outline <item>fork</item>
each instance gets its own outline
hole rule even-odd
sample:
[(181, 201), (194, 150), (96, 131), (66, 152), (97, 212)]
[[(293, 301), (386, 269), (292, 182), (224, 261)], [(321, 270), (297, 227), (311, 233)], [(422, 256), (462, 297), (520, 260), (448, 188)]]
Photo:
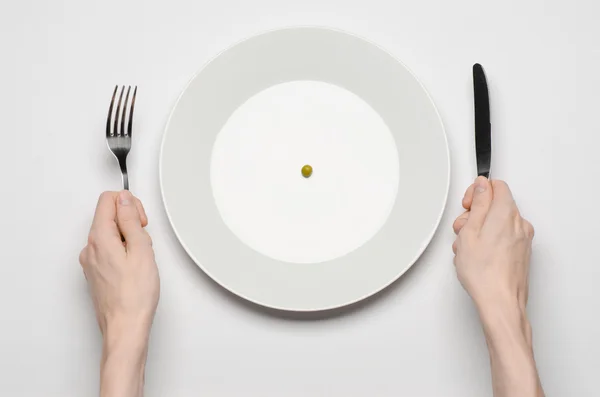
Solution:
[[(113, 116), (113, 109), (119, 86), (117, 85), (114, 90), (108, 113), (106, 128), (106, 136), (108, 147), (117, 159), (120, 167), (124, 189), (129, 191), (129, 184), (126, 161), (127, 156), (131, 150), (132, 123), (136, 96), (137, 90), (137, 86), (134, 87), (132, 98), (129, 104), (129, 99), (132, 86), (128, 86), (123, 107), (121, 108), (124, 92), (125, 94), (125, 85), (121, 89), (116, 109)], [(129, 117), (126, 129), (125, 126), (126, 112)]]

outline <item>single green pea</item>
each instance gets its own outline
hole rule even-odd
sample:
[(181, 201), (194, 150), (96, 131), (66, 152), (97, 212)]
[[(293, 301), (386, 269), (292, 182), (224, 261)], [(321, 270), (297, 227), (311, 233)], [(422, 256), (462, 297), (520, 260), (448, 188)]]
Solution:
[(301, 170), (302, 175), (306, 178), (309, 178), (312, 174), (313, 170), (311, 166), (309, 165), (304, 165)]

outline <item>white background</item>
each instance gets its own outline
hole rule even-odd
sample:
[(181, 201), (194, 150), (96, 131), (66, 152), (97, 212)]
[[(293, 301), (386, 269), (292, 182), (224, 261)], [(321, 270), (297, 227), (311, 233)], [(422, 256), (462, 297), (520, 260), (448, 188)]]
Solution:
[[(461, 195), (474, 176), (471, 65), (480, 61), (487, 69), (493, 104), (494, 176), (509, 181), (524, 215), (536, 225), (529, 310), (539, 371), (548, 396), (597, 396), (597, 377), (600, 372), (600, 271), (598, 195), (600, 129), (597, 116), (600, 105), (599, 3), (594, 1), (522, 0), (493, 1), (471, 0), (372, 1), (340, 0), (104, 1), (4, 1), (0, 15), (0, 110), (2, 186), (2, 219), (0, 261), (0, 396), (84, 396), (97, 394), (101, 341), (77, 257), (83, 245), (99, 192), (120, 187), (118, 169), (104, 142), (105, 114), (113, 84), (139, 84), (134, 149), (128, 160), (133, 191), (145, 202), (162, 278), (162, 296), (153, 331), (147, 370), (146, 396), (412, 396), (491, 396), (487, 353), (475, 311), (455, 277), (451, 251), (453, 218), (459, 214)], [(247, 36), (272, 28), (310, 24), (341, 28), (376, 42), (404, 61), (424, 84), (436, 103), (446, 127), (452, 155), (452, 182), (447, 212), (427, 253), (398, 283), (367, 303), (322, 319), (286, 318), (244, 303), (215, 285), (192, 263), (174, 237), (161, 202), (158, 181), (158, 150), (168, 113), (189, 78), (217, 52)]]

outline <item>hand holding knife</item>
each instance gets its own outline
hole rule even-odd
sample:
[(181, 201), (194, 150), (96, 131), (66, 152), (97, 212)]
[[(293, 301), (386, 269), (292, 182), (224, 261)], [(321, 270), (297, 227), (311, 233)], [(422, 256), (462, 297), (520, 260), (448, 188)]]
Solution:
[[(521, 216), (510, 189), (504, 181), (496, 180), (490, 183), (491, 147), (491, 133), (489, 93), (485, 74), (481, 64), (474, 64), (473, 71), (475, 128), (475, 140), (478, 178), (468, 189), (462, 201), (463, 208), (467, 210), (454, 221), (453, 228), (457, 238), (452, 247), (455, 255), (454, 262), (460, 282), (476, 304), (488, 344), (489, 355), (492, 359), (492, 390), (503, 390), (505, 396), (514, 396), (526, 390), (530, 396), (545, 396), (536, 367), (531, 339), (531, 328), (526, 311), (528, 292), (530, 259), (534, 234), (533, 226)], [(503, 362), (505, 365), (493, 365), (494, 361)], [(507, 295), (506, 290), (514, 292)], [(514, 371), (521, 367), (523, 371)]]

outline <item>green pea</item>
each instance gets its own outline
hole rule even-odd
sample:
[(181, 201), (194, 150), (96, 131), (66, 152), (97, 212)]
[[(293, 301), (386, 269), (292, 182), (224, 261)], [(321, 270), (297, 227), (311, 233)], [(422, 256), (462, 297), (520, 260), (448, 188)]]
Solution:
[(309, 178), (312, 174), (313, 170), (311, 166), (309, 165), (304, 165), (301, 170), (302, 175), (306, 178)]

